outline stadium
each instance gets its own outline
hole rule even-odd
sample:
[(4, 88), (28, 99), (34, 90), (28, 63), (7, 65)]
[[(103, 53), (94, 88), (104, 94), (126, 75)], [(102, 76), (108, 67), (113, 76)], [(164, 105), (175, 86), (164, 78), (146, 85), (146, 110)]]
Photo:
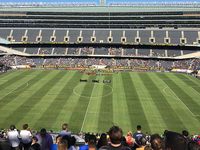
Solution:
[(121, 127), (125, 134), (129, 131), (135, 131), (136, 126), (141, 125), (143, 131), (148, 135), (156, 133), (162, 134), (166, 130), (180, 132), (186, 130), (197, 139), (200, 129), (200, 35), (200, 3), (194, 2), (177, 3), (173, 2), (166, 3), (162, 2), (156, 3), (130, 2), (131, 3), (114, 2), (107, 4), (104, 0), (100, 0), (100, 6), (95, 3), (19, 3), (0, 3), (0, 128), (5, 129), (9, 128), (12, 124), (19, 128), (27, 122), (33, 130), (38, 131), (43, 128), (56, 133), (61, 129), (61, 125), (67, 122), (71, 132), (77, 136), (81, 133), (89, 133), (98, 134), (105, 133), (114, 125)]

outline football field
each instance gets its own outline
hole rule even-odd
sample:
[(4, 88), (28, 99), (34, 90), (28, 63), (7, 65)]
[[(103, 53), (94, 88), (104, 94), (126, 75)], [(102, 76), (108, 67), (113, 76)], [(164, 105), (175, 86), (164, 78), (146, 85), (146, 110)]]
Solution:
[[(74, 132), (87, 131), (94, 132), (105, 132), (113, 125), (118, 125), (126, 132), (130, 130), (133, 131), (138, 124), (142, 125), (143, 131), (151, 133), (161, 133), (166, 129), (180, 132), (184, 129), (188, 129), (191, 133), (199, 133), (200, 129), (200, 80), (184, 74), (164, 73), (144, 73), (130, 72), (118, 73), (106, 76), (89, 76), (76, 71), (56, 70), (23, 70), (0, 74), (0, 128), (9, 128), (9, 124), (15, 124), (20, 130), (23, 123), (28, 123), (32, 129), (39, 129), (43, 127), (57, 131), (60, 130), (62, 123), (69, 123), (70, 129)], [(92, 79), (97, 79), (101, 83), (92, 83)], [(87, 83), (80, 82), (80, 79), (88, 79)], [(103, 80), (111, 80), (111, 83), (103, 83)]]

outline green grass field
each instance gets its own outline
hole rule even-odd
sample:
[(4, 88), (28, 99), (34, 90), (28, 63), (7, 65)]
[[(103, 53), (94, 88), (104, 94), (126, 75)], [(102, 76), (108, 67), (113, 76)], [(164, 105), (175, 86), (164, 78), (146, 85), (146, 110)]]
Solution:
[[(8, 128), (10, 124), (15, 124), (19, 129), (23, 123), (28, 123), (31, 128), (35, 129), (39, 129), (43, 127), (59, 131), (62, 123), (66, 122), (70, 124), (70, 129), (74, 132), (84, 131), (97, 132), (106, 132), (113, 124), (118, 125), (123, 128), (124, 132), (135, 130), (136, 125), (141, 124), (144, 132), (155, 133), (162, 133), (164, 129), (179, 131), (186, 129), (193, 133), (199, 133), (200, 129), (200, 80), (194, 78), (183, 74), (165, 73), (133, 73), (135, 72), (114, 74), (111, 76), (88, 76), (75, 71), (47, 70), (27, 70), (25, 71), (16, 71), (3, 74), (0, 75), (0, 128)], [(101, 81), (108, 79), (112, 80), (111, 84), (96, 83), (96, 84), (90, 82), (86, 83), (80, 83), (79, 78), (91, 80), (98, 79)]]

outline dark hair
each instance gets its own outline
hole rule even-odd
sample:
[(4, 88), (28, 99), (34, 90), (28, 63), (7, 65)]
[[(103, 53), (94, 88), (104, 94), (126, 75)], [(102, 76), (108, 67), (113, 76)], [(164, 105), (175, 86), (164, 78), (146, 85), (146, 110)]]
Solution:
[(90, 134), (85, 134), (85, 142), (88, 143), (89, 142)]
[(103, 146), (106, 146), (108, 144), (107, 135), (104, 133), (102, 133), (99, 140), (98, 141), (97, 147), (98, 149)]
[(34, 137), (33, 135), (32, 140), (35, 140), (37, 143), (38, 139), (35, 135)]
[(67, 145), (69, 149), (71, 145), (70, 146), (70, 141), (71, 137), (67, 135), (63, 136), (61, 140), (67, 141)]
[(184, 130), (183, 129), (182, 134), (183, 136), (187, 137), (189, 135), (188, 131)]
[(168, 132), (165, 132), (165, 143), (166, 149), (177, 150), (186, 150), (187, 148), (187, 142), (185, 138), (184, 139), (183, 135), (180, 134), (175, 132), (170, 131), (166, 131)]
[(43, 128), (40, 130), (40, 134), (42, 137), (46, 136), (47, 133), (45, 128)]
[(117, 126), (112, 126), (114, 127), (111, 127), (108, 133), (110, 138), (111, 143), (116, 144), (120, 144), (122, 140), (122, 136), (123, 132), (122, 134), (122, 129)]
[(140, 138), (139, 139), (137, 142), (138, 145), (141, 146), (145, 146), (147, 141), (145, 137), (143, 136)]
[(137, 130), (141, 130), (141, 125), (137, 125)]
[(28, 124), (24, 124), (23, 127), (24, 130), (28, 129)]
[(70, 139), (70, 143), (69, 144), (70, 146), (74, 146), (76, 143), (76, 139), (73, 135)]
[(62, 126), (62, 130), (67, 130), (68, 128), (68, 124), (66, 123), (65, 122)]
[(63, 136), (59, 135), (57, 136), (56, 137), (56, 142), (58, 139), (59, 138)]
[(60, 143), (58, 145), (58, 149), (61, 150), (66, 150), (67, 147), (68, 149), (68, 141), (67, 140), (62, 138)]
[(89, 136), (89, 142), (91, 143), (95, 143), (96, 145), (97, 140), (96, 136), (93, 134)]
[(151, 141), (150, 139), (151, 147), (155, 150), (164, 150), (164, 142), (162, 138), (161, 139), (160, 135), (156, 134), (151, 135), (151, 139), (150, 137)]
[(96, 150), (96, 143), (93, 142), (95, 141), (89, 141), (88, 146), (89, 150), (91, 148), (95, 148)]
[(122, 137), (122, 139), (121, 143), (123, 146), (127, 146), (128, 147), (129, 146), (126, 141), (126, 139), (123, 135)]
[(15, 125), (10, 125), (10, 130), (12, 130), (16, 129)]
[(199, 146), (196, 142), (192, 141), (188, 143), (188, 150), (200, 150), (200, 144)]

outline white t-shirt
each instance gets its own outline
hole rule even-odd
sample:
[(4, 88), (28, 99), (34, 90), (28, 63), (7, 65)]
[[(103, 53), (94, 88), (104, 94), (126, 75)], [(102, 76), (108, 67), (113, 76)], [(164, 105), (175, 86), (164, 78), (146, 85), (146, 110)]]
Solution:
[(12, 147), (18, 147), (20, 143), (19, 136), (19, 134), (17, 130), (11, 130), (13, 131), (9, 131), (7, 134), (9, 141)]
[(26, 130), (21, 130), (20, 133), (20, 137), (23, 143), (26, 144), (31, 143), (32, 139), (31, 140), (32, 135), (30, 131)]

